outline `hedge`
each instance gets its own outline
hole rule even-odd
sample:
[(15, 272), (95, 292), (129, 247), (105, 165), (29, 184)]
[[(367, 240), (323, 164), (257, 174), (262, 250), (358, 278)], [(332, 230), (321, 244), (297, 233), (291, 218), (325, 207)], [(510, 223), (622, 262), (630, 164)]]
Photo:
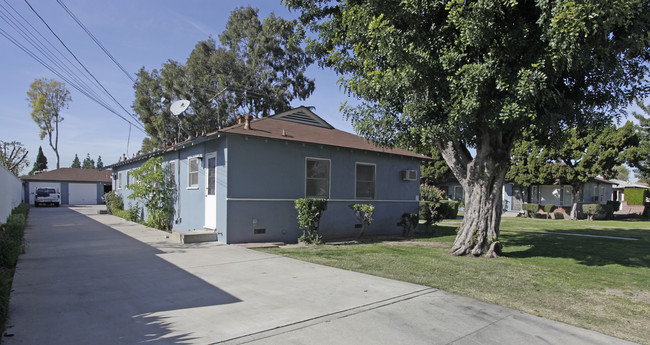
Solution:
[(624, 197), (627, 202), (628, 205), (644, 205), (647, 190), (646, 189), (636, 188), (625, 188), (624, 191)]
[(541, 207), (540, 204), (536, 203), (526, 203), (522, 204), (522, 210), (526, 211), (526, 216), (531, 217), (530, 213), (532, 213), (532, 217), (534, 217), (539, 211)]
[(459, 206), (460, 202), (455, 200), (440, 200), (441, 206), (443, 207), (443, 211), (442, 211), (444, 219), (456, 219), (458, 214)]
[(24, 250), (24, 231), (27, 215), (29, 211), (29, 204), (24, 203), (15, 208), (7, 219), (7, 223), (3, 225), (0, 234), (0, 330), (3, 330), (8, 314), (8, 309), (13, 273), (19, 256)]
[(593, 220), (594, 216), (603, 214), (609, 217), (613, 214), (613, 209), (611, 204), (606, 205), (598, 204), (583, 204), (582, 206), (583, 214), (587, 216), (589, 220)]

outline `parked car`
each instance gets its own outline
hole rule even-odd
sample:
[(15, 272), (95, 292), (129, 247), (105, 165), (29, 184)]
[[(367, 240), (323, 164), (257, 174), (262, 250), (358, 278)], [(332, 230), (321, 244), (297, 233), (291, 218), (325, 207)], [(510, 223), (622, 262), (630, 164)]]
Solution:
[(37, 207), (43, 204), (51, 204), (57, 207), (61, 206), (60, 205), (60, 193), (57, 192), (55, 188), (51, 187), (40, 187), (36, 189), (34, 206)]

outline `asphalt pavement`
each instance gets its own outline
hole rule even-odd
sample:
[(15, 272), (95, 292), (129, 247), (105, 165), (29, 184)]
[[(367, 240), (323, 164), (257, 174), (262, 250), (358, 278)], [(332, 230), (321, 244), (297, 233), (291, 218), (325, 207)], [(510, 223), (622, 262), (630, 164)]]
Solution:
[(542, 344), (633, 344), (617, 338), (427, 287), (318, 265), (238, 247), (215, 243), (173, 244), (165, 233), (109, 215), (96, 214), (100, 206), (72, 206), (56, 208), (31, 208), (26, 229), (27, 252), (20, 257), (13, 285), (8, 327), (1, 341), (5, 345), (26, 344), (289, 344)]

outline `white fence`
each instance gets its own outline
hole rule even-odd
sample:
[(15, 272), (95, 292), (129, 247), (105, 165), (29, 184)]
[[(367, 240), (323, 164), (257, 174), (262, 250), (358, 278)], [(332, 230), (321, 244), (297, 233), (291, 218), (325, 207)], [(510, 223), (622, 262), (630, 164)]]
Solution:
[(22, 184), (20, 179), (15, 176), (5, 167), (0, 164), (0, 223), (4, 223), (12, 210), (22, 202)]

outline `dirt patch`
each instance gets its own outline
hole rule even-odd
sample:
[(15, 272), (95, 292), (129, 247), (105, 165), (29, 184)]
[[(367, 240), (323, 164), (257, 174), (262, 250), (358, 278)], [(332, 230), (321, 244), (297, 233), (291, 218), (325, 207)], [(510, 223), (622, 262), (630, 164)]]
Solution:
[(404, 246), (415, 247), (434, 248), (444, 250), (449, 250), (450, 248), (449, 243), (434, 242), (424, 241), (410, 241), (390, 241), (384, 242), (384, 244), (394, 246)]
[(650, 305), (650, 292), (644, 291), (623, 290), (619, 289), (615, 289), (605, 288), (605, 292), (614, 295), (635, 301), (639, 301)]

